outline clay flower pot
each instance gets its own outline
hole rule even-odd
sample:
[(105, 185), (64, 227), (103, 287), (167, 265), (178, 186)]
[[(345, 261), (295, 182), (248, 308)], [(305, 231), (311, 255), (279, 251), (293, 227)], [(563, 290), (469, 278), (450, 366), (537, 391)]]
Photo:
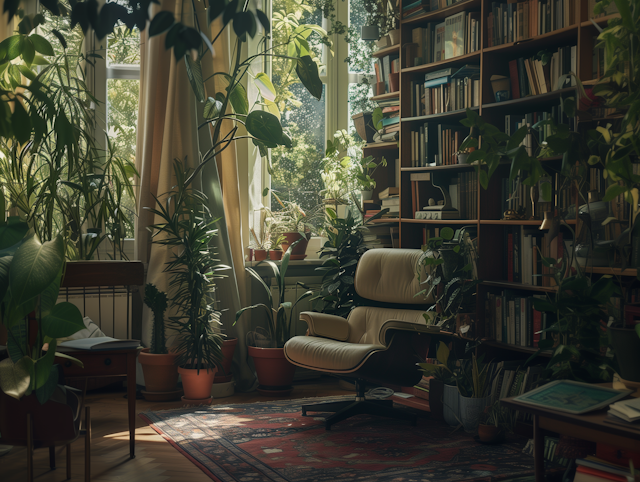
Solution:
[(269, 258), (272, 260), (281, 260), (283, 255), (283, 251), (279, 249), (274, 249), (276, 250), (271, 249), (273, 250), (269, 250)]
[(233, 357), (236, 346), (238, 342), (238, 338), (230, 338), (224, 340), (222, 347), (223, 360), (222, 361), (222, 370), (218, 371), (214, 379), (214, 383), (221, 383), (228, 382), (232, 380), (232, 376), (231, 369)]
[(184, 392), (184, 398), (191, 400), (205, 400), (211, 398), (211, 389), (217, 368), (209, 369), (203, 368), (198, 371), (197, 369), (178, 367), (178, 372), (181, 376)]
[(263, 249), (254, 249), (254, 257), (255, 261), (259, 261), (266, 260), (267, 258), (267, 250)]
[(259, 391), (290, 391), (293, 380), (295, 370), (295, 366), (286, 359), (283, 348), (263, 348), (248, 346), (248, 353), (253, 359), (259, 383)]
[(145, 388), (146, 392), (169, 392), (175, 390), (177, 382), (178, 376), (177, 366), (175, 364), (176, 354), (172, 353), (164, 354), (151, 354), (149, 348), (144, 348), (139, 355), (139, 360), (144, 374)]
[(482, 442), (499, 442), (504, 440), (505, 435), (503, 430), (499, 427), (492, 425), (478, 424), (478, 439)]
[(291, 255), (291, 259), (304, 259), (306, 256), (306, 251), (308, 243), (307, 238), (303, 236), (298, 232), (288, 232), (283, 234), (286, 239), (286, 241), (282, 243), (282, 248), (285, 252), (291, 244), (300, 239), (302, 240), (296, 244), (292, 251)]

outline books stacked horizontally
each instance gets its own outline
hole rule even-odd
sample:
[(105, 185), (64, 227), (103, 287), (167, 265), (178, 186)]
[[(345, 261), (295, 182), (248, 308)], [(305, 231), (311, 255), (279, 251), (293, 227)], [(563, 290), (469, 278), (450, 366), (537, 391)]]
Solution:
[(412, 41), (417, 47), (417, 52), (413, 62), (409, 61), (409, 66), (414, 66), (442, 61), (470, 53), (479, 50), (480, 46), (479, 38), (480, 32), (480, 12), (461, 12), (448, 17), (441, 23), (430, 22), (423, 27), (412, 28)]
[(543, 34), (572, 25), (576, 22), (577, 5), (575, 0), (530, 0), (520, 1), (510, 0), (506, 2), (491, 1), (491, 11), (487, 18), (488, 40), (488, 47), (524, 40), (534, 36)]
[(629, 423), (636, 423), (640, 422), (640, 398), (631, 398), (633, 399), (619, 401), (612, 404), (609, 407), (608, 415), (612, 416)]
[[(614, 464), (593, 456), (588, 456), (583, 459), (576, 459), (576, 473), (574, 477), (574, 482), (609, 482), (613, 481), (622, 482), (626, 482), (634, 480), (629, 467)], [(636, 470), (635, 473), (637, 474), (640, 472)]]
[(394, 237), (397, 242), (397, 226), (386, 223), (373, 226), (368, 226), (363, 236), (364, 246), (369, 249), (380, 248), (391, 248), (395, 246)]
[(381, 208), (384, 209), (388, 208), (389, 212), (382, 216), (385, 217), (395, 218), (399, 217), (399, 187), (389, 187), (379, 193), (379, 197), (381, 201)]
[(436, 114), (462, 109), (479, 106), (480, 102), (480, 70), (478, 65), (466, 65), (460, 68), (447, 68), (425, 74), (425, 82), (411, 81), (411, 108), (412, 116), (418, 116)]
[(539, 95), (575, 85), (575, 80), (567, 75), (571, 72), (576, 72), (576, 62), (577, 46), (570, 46), (560, 47), (552, 54), (549, 62), (543, 65), (543, 61), (535, 58), (520, 58), (509, 61), (509, 70), (511, 81), (512, 98), (516, 99), (530, 95)]
[(378, 101), (378, 105), (382, 110), (383, 116), (382, 121), (382, 128), (374, 135), (373, 142), (391, 142), (399, 140), (400, 113), (399, 98), (395, 98), (382, 101)]

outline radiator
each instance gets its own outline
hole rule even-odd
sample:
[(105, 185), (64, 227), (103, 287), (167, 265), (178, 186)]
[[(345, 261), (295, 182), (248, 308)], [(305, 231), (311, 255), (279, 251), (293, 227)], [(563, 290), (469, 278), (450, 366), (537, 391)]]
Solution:
[(125, 288), (105, 288), (77, 288), (61, 289), (58, 302), (67, 301), (77, 306), (83, 316), (89, 317), (106, 335), (114, 338), (125, 339), (132, 338), (132, 304)]

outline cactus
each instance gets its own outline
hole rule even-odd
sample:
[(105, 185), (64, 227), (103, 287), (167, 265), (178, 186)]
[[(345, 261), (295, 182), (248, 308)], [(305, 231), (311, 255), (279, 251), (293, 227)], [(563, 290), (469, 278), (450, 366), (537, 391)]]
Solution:
[(145, 295), (144, 302), (153, 312), (153, 322), (150, 352), (152, 354), (168, 354), (165, 339), (165, 333), (164, 314), (167, 307), (167, 297), (166, 293), (159, 291), (154, 284), (148, 283), (145, 287)]

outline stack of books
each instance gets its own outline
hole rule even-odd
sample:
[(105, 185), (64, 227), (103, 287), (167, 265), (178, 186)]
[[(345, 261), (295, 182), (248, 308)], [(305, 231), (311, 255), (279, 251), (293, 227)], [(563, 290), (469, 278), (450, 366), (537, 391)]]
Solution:
[(382, 123), (382, 127), (374, 136), (374, 142), (391, 142), (399, 140), (400, 113), (399, 98), (395, 98), (382, 101), (378, 101), (378, 105), (382, 110), (383, 116)]
[(365, 231), (363, 238), (364, 243), (363, 244), (367, 249), (382, 248), (389, 248), (394, 247), (394, 229), (397, 230), (397, 226), (395, 227), (389, 224), (381, 224), (373, 226), (367, 226), (367, 231)]
[(395, 218), (399, 217), (399, 187), (390, 187), (386, 189), (379, 193), (379, 197), (381, 201), (381, 208), (384, 209), (388, 208), (389, 210), (383, 217)]
[[(610, 481), (626, 482), (629, 480), (633, 480), (633, 476), (630, 472), (630, 468), (611, 463), (594, 456), (588, 456), (583, 459), (576, 459), (576, 473), (574, 478), (574, 482), (612, 482)], [(635, 474), (639, 473), (636, 469)]]
[(402, 18), (405, 19), (417, 16), (430, 11), (430, 0), (416, 0), (418, 1), (410, 2), (412, 1), (407, 2), (407, 5), (403, 5), (402, 10)]
[(633, 399), (624, 400), (613, 403), (609, 407), (608, 415), (629, 423), (636, 423), (640, 422), (640, 398), (631, 398)]

